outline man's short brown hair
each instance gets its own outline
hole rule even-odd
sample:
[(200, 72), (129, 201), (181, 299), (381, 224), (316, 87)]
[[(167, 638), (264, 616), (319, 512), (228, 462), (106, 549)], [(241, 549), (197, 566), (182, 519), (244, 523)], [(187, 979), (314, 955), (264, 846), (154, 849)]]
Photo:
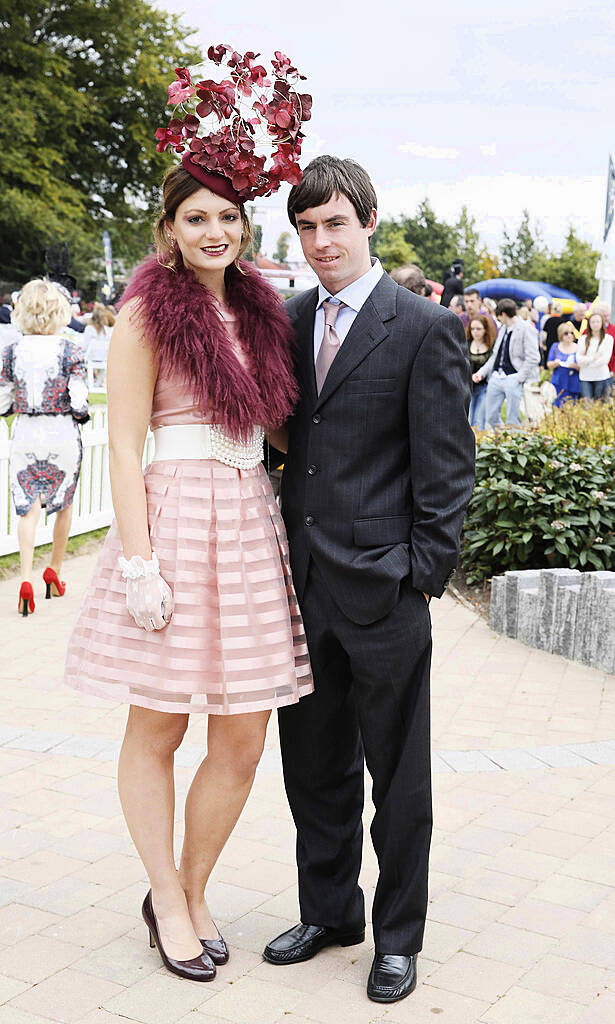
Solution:
[(517, 315), (517, 306), (515, 300), (508, 298), (504, 298), (498, 301), (495, 312), (497, 318), (499, 318), (502, 313), (512, 319)]
[(306, 210), (326, 204), (334, 194), (344, 194), (354, 208), (362, 227), (367, 227), (373, 210), (377, 209), (377, 197), (369, 176), (360, 164), (350, 158), (342, 159), (329, 155), (322, 155), (311, 161), (305, 169), (300, 184), (292, 188), (288, 200), (287, 208), (289, 219), (292, 225), (297, 229), (296, 216)]

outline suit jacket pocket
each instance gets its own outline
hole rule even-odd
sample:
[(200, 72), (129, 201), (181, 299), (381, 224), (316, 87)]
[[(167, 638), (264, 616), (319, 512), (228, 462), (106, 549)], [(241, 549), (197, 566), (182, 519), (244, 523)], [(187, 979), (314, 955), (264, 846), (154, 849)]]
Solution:
[(353, 526), (353, 535), (354, 543), (360, 547), (376, 547), (410, 542), (411, 534), (411, 515), (400, 515), (387, 517), (369, 518), (355, 520)]
[(369, 396), (369, 395), (386, 394), (393, 392), (396, 388), (398, 383), (396, 378), (385, 378), (373, 379), (355, 378), (349, 377), (346, 381), (343, 387), (345, 393)]

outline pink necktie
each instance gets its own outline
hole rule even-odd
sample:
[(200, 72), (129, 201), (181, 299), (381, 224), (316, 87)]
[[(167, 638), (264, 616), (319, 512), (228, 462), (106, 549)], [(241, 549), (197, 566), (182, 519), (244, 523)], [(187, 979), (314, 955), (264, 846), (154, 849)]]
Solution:
[(329, 300), (324, 300), (323, 305), (325, 324), (321, 345), (316, 358), (315, 367), (317, 391), (320, 394), (330, 368), (340, 348), (340, 340), (335, 328), (336, 319), (344, 303), (335, 303)]

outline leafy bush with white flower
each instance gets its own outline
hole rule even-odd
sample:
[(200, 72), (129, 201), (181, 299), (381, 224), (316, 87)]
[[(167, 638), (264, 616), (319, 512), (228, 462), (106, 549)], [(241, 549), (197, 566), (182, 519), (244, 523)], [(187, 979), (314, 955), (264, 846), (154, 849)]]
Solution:
[(554, 438), (537, 432), (482, 434), (478, 443), (476, 485), (465, 522), (462, 552), (462, 565), (469, 584), (511, 569), (569, 566), (583, 570), (615, 568), (615, 444), (584, 447), (573, 437)]

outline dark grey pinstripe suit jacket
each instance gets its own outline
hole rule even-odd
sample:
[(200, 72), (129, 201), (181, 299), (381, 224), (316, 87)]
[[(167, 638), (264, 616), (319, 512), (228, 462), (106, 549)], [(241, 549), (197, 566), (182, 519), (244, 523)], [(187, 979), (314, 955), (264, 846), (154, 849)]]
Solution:
[(388, 613), (397, 601), (400, 581), (409, 575), (415, 589), (440, 597), (458, 561), (460, 531), (474, 481), (474, 436), (466, 418), (470, 393), (466, 342), (461, 322), (455, 314), (398, 286), (384, 274), (356, 318), (330, 370), (320, 396), (316, 392), (313, 351), (313, 327), (318, 292), (315, 288), (286, 302), (297, 337), (296, 372), (302, 396), (290, 424), (289, 449), (282, 482), (282, 507), (289, 538), (292, 570), (299, 601), (305, 586), (310, 556), (315, 560), (336, 603), (351, 620), (367, 625)]

